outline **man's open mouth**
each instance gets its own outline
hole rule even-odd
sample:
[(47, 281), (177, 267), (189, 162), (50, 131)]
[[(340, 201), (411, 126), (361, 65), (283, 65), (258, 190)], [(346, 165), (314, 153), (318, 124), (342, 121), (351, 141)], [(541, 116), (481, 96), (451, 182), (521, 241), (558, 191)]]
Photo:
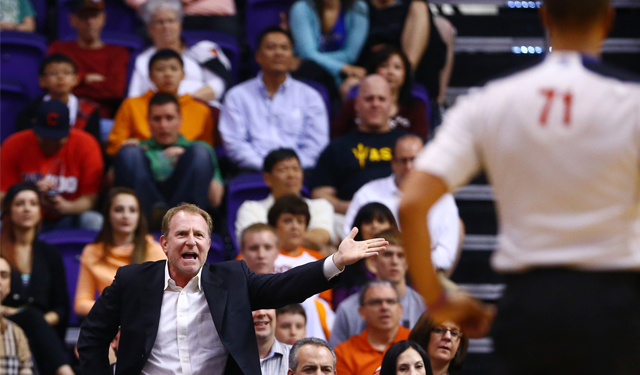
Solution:
[(196, 260), (198, 257), (199, 256), (195, 253), (183, 253), (182, 256), (183, 259), (191, 259)]

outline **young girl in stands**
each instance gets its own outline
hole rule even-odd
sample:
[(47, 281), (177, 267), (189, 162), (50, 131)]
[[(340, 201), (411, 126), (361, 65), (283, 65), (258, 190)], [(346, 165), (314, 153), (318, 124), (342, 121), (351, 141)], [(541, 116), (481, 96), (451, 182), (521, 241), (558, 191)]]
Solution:
[(2, 231), (0, 235), (0, 255), (7, 260), (13, 270), (11, 277), (11, 295), (6, 297), (2, 303), (2, 309), (4, 316), (16, 323), (23, 329), (27, 337), (37, 366), (41, 374), (69, 375), (74, 374), (67, 362), (67, 356), (64, 350), (63, 339), (67, 328), (69, 303), (63, 261), (56, 249), (36, 238), (36, 233), (42, 217), (40, 196), (37, 187), (31, 183), (19, 183), (10, 187), (5, 194), (2, 206)]
[(96, 292), (100, 293), (111, 284), (118, 268), (124, 265), (167, 259), (159, 244), (148, 233), (145, 216), (140, 214), (140, 206), (139, 201), (133, 190), (121, 187), (111, 189), (107, 198), (103, 212), (105, 223), (95, 242), (86, 246), (83, 250), (80, 261), (81, 265), (78, 277), (74, 307), (76, 314), (86, 316), (94, 305)]

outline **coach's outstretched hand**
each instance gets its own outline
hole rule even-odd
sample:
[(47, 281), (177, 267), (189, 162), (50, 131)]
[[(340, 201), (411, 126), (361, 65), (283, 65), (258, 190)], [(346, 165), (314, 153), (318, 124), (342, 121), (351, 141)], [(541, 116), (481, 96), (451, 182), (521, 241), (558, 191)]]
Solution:
[(487, 335), (496, 313), (495, 306), (485, 304), (473, 297), (465, 291), (461, 290), (457, 290), (447, 293), (447, 302), (437, 307), (432, 307), (428, 310), (432, 319), (438, 324), (445, 321), (452, 321), (457, 323), (461, 328), (465, 335), (471, 338), (481, 338)]
[(338, 252), (333, 255), (333, 260), (336, 266), (341, 270), (346, 266), (354, 263), (361, 259), (372, 257), (385, 250), (385, 246), (389, 243), (381, 237), (363, 241), (355, 241), (354, 239), (359, 230), (355, 226), (346, 238), (339, 244)]

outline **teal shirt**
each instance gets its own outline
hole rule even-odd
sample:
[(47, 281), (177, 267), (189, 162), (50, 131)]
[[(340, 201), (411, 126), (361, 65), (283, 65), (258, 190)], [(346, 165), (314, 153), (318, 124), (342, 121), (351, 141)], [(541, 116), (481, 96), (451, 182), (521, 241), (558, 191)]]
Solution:
[(163, 152), (167, 147), (177, 146), (186, 148), (197, 142), (202, 145), (206, 146), (210, 153), (215, 170), (213, 178), (222, 184), (223, 182), (215, 152), (209, 144), (201, 141), (188, 141), (181, 135), (179, 135), (177, 142), (170, 146), (159, 145), (153, 138), (146, 139), (140, 142), (140, 146), (145, 150), (145, 154), (150, 161), (150, 166), (155, 180), (161, 182), (170, 177), (174, 170), (174, 166), (171, 159), (168, 158)]
[(25, 17), (35, 17), (36, 14), (34, 9), (29, 0), (0, 0), (0, 21), (5, 22), (10, 22), (16, 24), (21, 24)]

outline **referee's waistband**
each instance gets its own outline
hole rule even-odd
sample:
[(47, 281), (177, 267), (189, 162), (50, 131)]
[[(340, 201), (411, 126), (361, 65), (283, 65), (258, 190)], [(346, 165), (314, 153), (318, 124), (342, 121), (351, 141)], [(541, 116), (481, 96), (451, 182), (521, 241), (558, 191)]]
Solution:
[(636, 281), (640, 282), (640, 270), (585, 270), (566, 267), (542, 267), (529, 269), (522, 272), (514, 273), (504, 273), (505, 281), (508, 283), (548, 277), (573, 277), (577, 279), (590, 279), (594, 278), (603, 279), (618, 279), (629, 278), (630, 281), (637, 279)]

